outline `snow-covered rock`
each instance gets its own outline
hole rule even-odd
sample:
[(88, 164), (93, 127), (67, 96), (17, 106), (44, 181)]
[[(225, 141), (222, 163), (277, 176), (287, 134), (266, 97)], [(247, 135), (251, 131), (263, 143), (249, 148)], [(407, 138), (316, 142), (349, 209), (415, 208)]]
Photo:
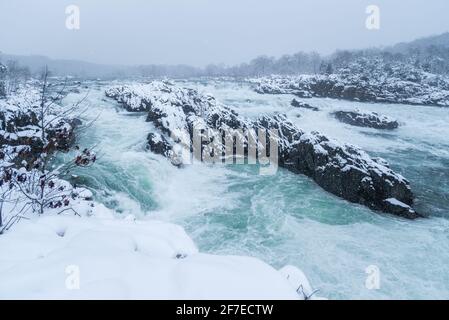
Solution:
[(35, 161), (43, 152), (45, 146), (45, 153), (51, 153), (58, 150), (67, 151), (75, 139), (74, 128), (79, 124), (77, 119), (63, 118), (56, 118), (58, 114), (63, 111), (61, 107), (55, 103), (47, 102), (46, 107), (45, 131), (42, 135), (42, 127), (40, 107), (40, 94), (37, 88), (30, 86), (21, 89), (6, 99), (0, 101), (0, 155), (4, 157), (9, 155), (4, 152), (12, 147), (17, 147), (22, 150), (16, 153), (16, 159), (10, 159), (20, 164), (24, 161), (28, 162), (31, 166)]
[(95, 214), (89, 217), (62, 216), (48, 215), (20, 222), (12, 231), (0, 236), (0, 299), (234, 299), (304, 299), (309, 297), (313, 291), (307, 279), (299, 269), (292, 267), (279, 271), (255, 258), (236, 256), (221, 256), (199, 253), (195, 245), (180, 226), (152, 220), (118, 219), (103, 205), (96, 205)]
[(375, 112), (371, 112), (369, 113), (358, 110), (352, 111), (345, 111), (341, 110), (332, 113), (338, 120), (344, 123), (349, 124), (354, 126), (374, 128), (377, 129), (385, 129), (392, 130), (398, 128), (399, 124), (397, 120), (388, 117), (384, 115), (381, 115)]
[[(255, 121), (241, 117), (233, 110), (217, 101), (209, 95), (203, 95), (192, 89), (185, 89), (166, 82), (155, 82), (147, 84), (135, 84), (111, 87), (105, 93), (119, 102), (128, 110), (146, 110), (148, 114), (147, 121), (152, 122), (159, 132), (148, 136), (149, 149), (170, 158), (177, 166), (183, 161), (184, 152), (180, 158), (176, 148), (180, 146), (190, 151), (191, 145), (195, 146), (192, 134), (194, 127), (203, 129), (200, 146), (202, 158), (218, 151), (221, 157), (220, 150), (225, 150), (223, 143), (223, 136), (234, 136), (247, 147), (249, 140), (254, 138), (255, 131), (278, 130), (277, 136), (271, 137), (277, 142), (279, 155), (278, 164), (296, 173), (307, 175), (327, 191), (352, 202), (365, 205), (373, 209), (380, 210), (409, 218), (415, 218), (419, 216), (414, 210), (399, 206), (386, 205), (384, 199), (395, 198), (408, 206), (412, 206), (414, 197), (407, 180), (389, 168), (383, 160), (372, 159), (363, 151), (352, 145), (339, 143), (316, 132), (306, 133), (289, 121), (285, 115), (264, 116)], [(268, 147), (258, 144), (260, 153), (267, 151)], [(187, 160), (191, 160), (189, 152)]]
[(401, 215), (402, 212), (406, 211), (410, 212), (414, 212), (414, 209), (410, 206), (400, 201), (395, 198), (390, 198), (385, 200), (384, 201), (384, 205), (386, 209), (390, 211), (399, 215)]
[(66, 109), (59, 105), (57, 100), (45, 95), (42, 102), (42, 97), (37, 86), (30, 83), (13, 92), (5, 99), (0, 101), (0, 234), (7, 231), (19, 221), (34, 213), (44, 214), (47, 210), (61, 212), (70, 211), (76, 214), (71, 205), (73, 201), (84, 200), (80, 190), (60, 178), (74, 167), (86, 166), (96, 161), (96, 154), (87, 149), (82, 151), (70, 162), (56, 166), (50, 166), (49, 161), (51, 156), (58, 151), (67, 151), (75, 141), (75, 128), (80, 122), (70, 116)]
[(299, 101), (295, 99), (293, 99), (291, 103), (292, 106), (296, 108), (301, 108), (310, 110), (315, 111), (319, 111), (319, 108), (312, 106), (311, 105), (306, 103), (302, 101)]
[(292, 94), (302, 98), (315, 97), (325, 97), (358, 101), (370, 102), (397, 103), (422, 105), (449, 106), (449, 78), (429, 73), (410, 64), (404, 63), (387, 64), (383, 59), (372, 59), (362, 58), (350, 64), (345, 68), (339, 69), (336, 73), (327, 75), (274, 76), (247, 80), (255, 85), (254, 91), (263, 94)]

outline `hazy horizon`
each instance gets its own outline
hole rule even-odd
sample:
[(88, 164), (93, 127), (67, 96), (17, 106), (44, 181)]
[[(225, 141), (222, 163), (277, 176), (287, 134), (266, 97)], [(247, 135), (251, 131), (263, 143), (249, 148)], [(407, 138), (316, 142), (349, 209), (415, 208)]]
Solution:
[[(300, 51), (316, 51), (322, 54), (329, 54), (338, 49), (357, 49), (392, 45), (449, 31), (449, 20), (445, 18), (449, 3), (445, 0), (433, 0), (429, 3), (413, 0), (405, 4), (398, 0), (346, 0), (337, 4), (330, 0), (307, 1), (283, 0), (278, 1), (258, 0), (246, 0), (243, 4), (235, 0), (222, 1), (192, 0), (188, 2), (180, 0), (89, 1), (43, 0), (38, 2), (27, 0), (6, 1), (0, 0), (0, 51), (6, 54), (46, 56), (53, 59), (76, 60), (109, 65), (182, 64), (202, 67), (211, 63), (233, 65), (248, 61), (261, 55), (278, 57)], [(365, 27), (366, 7), (372, 3), (380, 7), (380, 30), (369, 30)], [(70, 3), (80, 7), (80, 30), (68, 30), (65, 26), (66, 16), (65, 9)]]

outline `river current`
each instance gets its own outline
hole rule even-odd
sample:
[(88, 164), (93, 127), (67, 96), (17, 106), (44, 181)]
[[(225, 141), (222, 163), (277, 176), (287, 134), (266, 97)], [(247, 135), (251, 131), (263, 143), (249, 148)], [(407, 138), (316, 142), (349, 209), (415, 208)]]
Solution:
[[(409, 221), (371, 211), (365, 207), (342, 200), (324, 191), (309, 178), (280, 169), (275, 176), (259, 175), (258, 167), (245, 165), (222, 166), (201, 164), (178, 169), (166, 159), (145, 150), (146, 135), (155, 129), (145, 121), (145, 113), (128, 113), (116, 103), (104, 96), (104, 85), (92, 83), (86, 102), (89, 108), (84, 121), (98, 117), (96, 121), (81, 134), (79, 144), (84, 147), (95, 145), (100, 158), (95, 166), (73, 172), (78, 183), (85, 185), (94, 192), (96, 200), (117, 211), (118, 217), (132, 214), (141, 219), (159, 219), (182, 225), (194, 240), (201, 251), (215, 254), (246, 255), (257, 257), (277, 268), (289, 264), (297, 266), (305, 272), (314, 288), (319, 289), (319, 295), (333, 299), (362, 299), (379, 298), (414, 299), (449, 298), (449, 110), (444, 108), (402, 105), (369, 104), (328, 99), (312, 99), (307, 102), (321, 109), (317, 112), (295, 108), (289, 105), (293, 97), (288, 95), (260, 95), (252, 91), (248, 84), (228, 81), (178, 81), (180, 85), (213, 94), (218, 100), (232, 107), (240, 114), (249, 117), (257, 117), (263, 114), (284, 113), (300, 128), (306, 131), (318, 131), (340, 141), (355, 144), (374, 156), (380, 156), (389, 161), (392, 168), (409, 179), (417, 198), (416, 209), (430, 218)], [(355, 108), (387, 115), (400, 120), (400, 129), (387, 132), (342, 124), (330, 115), (330, 111)], [(380, 287), (375, 291), (366, 286), (367, 270), (372, 265), (379, 269)], [(83, 97), (82, 93), (69, 95), (63, 100), (66, 105)], [(60, 154), (58, 160), (69, 159), (73, 154)]]

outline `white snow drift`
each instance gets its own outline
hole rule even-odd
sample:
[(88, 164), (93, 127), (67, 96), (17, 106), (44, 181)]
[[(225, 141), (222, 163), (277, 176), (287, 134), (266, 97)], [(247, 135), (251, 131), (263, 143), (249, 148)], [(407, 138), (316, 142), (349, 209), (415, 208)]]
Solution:
[(151, 220), (141, 221), (130, 217), (123, 219), (116, 218), (104, 205), (95, 204), (92, 216), (68, 216), (46, 215), (18, 223), (10, 232), (0, 236), (0, 299), (211, 299), (304, 299), (313, 294), (312, 288), (302, 272), (294, 267), (288, 266), (279, 272), (256, 258), (233, 256), (221, 256), (199, 253), (195, 245), (182, 228), (176, 225)]

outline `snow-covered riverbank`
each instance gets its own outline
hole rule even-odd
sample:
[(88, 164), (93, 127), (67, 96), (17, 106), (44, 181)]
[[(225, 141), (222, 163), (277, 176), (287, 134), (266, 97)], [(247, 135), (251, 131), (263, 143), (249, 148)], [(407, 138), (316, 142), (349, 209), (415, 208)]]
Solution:
[[(278, 271), (258, 259), (240, 256), (221, 256), (200, 253), (194, 243), (179, 226), (154, 220), (136, 220), (131, 216), (118, 219), (110, 210), (96, 203), (91, 216), (76, 217), (72, 215), (58, 216), (51, 214), (20, 222), (12, 231), (0, 236), (0, 299), (303, 299), (313, 292), (303, 273), (291, 265)], [(77, 209), (82, 212), (84, 204), (79, 203)]]

